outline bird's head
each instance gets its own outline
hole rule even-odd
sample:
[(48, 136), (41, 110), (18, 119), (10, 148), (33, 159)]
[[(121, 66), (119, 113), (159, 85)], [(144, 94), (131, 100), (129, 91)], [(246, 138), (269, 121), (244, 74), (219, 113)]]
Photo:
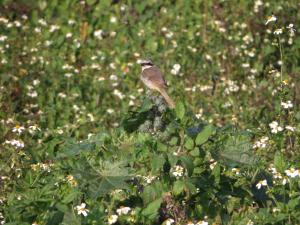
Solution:
[(154, 65), (152, 61), (149, 59), (141, 59), (143, 60), (139, 60), (138, 62), (142, 67), (147, 66), (153, 66)]
[(139, 60), (138, 62), (142, 67), (142, 71), (145, 69), (149, 68), (155, 65), (153, 63), (150, 59), (141, 59), (143, 60)]

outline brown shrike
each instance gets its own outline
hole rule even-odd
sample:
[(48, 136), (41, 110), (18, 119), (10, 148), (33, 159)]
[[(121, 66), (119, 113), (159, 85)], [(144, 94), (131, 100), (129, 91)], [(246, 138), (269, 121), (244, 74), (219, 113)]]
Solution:
[(151, 60), (142, 60), (138, 63), (142, 66), (141, 80), (149, 89), (158, 91), (164, 98), (168, 104), (170, 108), (174, 108), (175, 107), (175, 103), (174, 102), (169, 96), (166, 91), (167, 87), (166, 82), (164, 78), (162, 73), (158, 67), (153, 64)]

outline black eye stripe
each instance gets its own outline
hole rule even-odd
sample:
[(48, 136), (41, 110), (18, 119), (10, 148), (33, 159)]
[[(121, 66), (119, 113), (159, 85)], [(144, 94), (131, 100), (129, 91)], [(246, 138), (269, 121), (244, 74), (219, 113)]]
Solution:
[(154, 64), (150, 63), (141, 63), (141, 66), (152, 66)]

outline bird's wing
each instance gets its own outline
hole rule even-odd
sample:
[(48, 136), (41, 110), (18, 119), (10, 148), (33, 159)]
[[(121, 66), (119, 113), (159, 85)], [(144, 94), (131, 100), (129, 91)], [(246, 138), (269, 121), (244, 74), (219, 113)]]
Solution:
[(152, 68), (145, 69), (142, 73), (142, 76), (146, 79), (152, 82), (153, 82), (158, 85), (162, 88), (166, 87), (166, 83), (162, 73), (158, 67), (154, 66), (150, 67)]

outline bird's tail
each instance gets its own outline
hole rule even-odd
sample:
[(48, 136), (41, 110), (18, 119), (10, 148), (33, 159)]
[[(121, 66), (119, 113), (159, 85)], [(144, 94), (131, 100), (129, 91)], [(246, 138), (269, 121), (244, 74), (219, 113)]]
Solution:
[(175, 108), (175, 102), (170, 98), (165, 89), (161, 88), (158, 89), (158, 90), (160, 93), (164, 98), (168, 104), (170, 108)]

